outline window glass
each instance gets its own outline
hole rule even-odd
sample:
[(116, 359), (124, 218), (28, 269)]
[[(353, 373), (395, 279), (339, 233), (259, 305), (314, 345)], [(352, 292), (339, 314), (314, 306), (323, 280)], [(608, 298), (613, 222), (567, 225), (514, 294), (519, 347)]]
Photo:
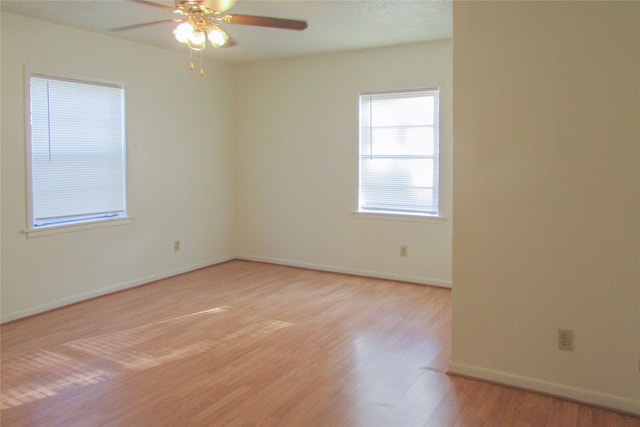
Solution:
[(435, 216), (439, 214), (438, 188), (439, 184), (439, 93), (437, 89), (419, 91), (363, 94), (360, 99), (359, 211)]

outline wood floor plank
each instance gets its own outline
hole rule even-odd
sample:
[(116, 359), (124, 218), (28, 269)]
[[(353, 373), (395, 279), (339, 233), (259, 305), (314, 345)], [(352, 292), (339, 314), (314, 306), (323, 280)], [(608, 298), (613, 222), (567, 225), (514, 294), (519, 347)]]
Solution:
[(232, 261), (2, 325), (1, 426), (320, 426), (341, 427), (558, 426), (640, 427), (640, 419), (553, 398), (445, 374), (450, 354), (451, 292), (446, 289), (244, 261)]

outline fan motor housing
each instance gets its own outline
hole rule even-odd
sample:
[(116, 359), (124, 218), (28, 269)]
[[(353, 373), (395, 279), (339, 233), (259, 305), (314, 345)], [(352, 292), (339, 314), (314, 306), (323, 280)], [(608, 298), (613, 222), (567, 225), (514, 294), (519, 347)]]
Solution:
[(224, 12), (230, 9), (235, 4), (237, 0), (175, 0), (175, 4), (177, 9), (184, 10), (194, 9), (196, 8), (205, 9), (219, 13)]

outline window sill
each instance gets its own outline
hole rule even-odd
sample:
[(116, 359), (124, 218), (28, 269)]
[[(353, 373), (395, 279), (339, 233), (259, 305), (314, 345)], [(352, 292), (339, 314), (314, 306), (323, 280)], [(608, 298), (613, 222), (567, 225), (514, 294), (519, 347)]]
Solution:
[(91, 229), (107, 227), (130, 224), (134, 222), (134, 217), (128, 217), (124, 218), (119, 218), (98, 220), (94, 221), (75, 224), (51, 226), (34, 229), (24, 230), (23, 233), (29, 238), (41, 237), (51, 235), (74, 232)]
[(372, 212), (356, 211), (352, 213), (352, 217), (356, 218), (365, 219), (412, 222), (433, 223), (442, 224), (446, 222), (448, 218), (441, 216), (418, 215), (414, 214), (402, 214), (384, 213)]

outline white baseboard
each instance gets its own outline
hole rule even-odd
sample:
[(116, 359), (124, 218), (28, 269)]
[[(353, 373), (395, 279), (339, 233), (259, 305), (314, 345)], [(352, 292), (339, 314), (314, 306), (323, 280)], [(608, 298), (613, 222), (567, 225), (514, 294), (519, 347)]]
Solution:
[(448, 373), (484, 380), (518, 388), (542, 393), (553, 396), (600, 407), (607, 408), (635, 415), (640, 415), (640, 400), (636, 399), (618, 396), (591, 390), (579, 388), (559, 383), (552, 382), (535, 378), (517, 375), (506, 372), (492, 370), (454, 362), (449, 362)]
[(224, 262), (234, 259), (234, 257), (226, 257), (172, 269), (154, 274), (123, 283), (118, 284), (75, 295), (33, 307), (7, 314), (3, 313), (0, 322), (3, 323), (40, 313), (107, 294), (142, 285), (155, 281)]
[(435, 286), (449, 288), (453, 287), (451, 281), (413, 276), (377, 271), (352, 268), (333, 265), (328, 265), (304, 262), (286, 259), (248, 255), (238, 255), (236, 259), (251, 261), (262, 262), (289, 266), (330, 272), (377, 278)]

